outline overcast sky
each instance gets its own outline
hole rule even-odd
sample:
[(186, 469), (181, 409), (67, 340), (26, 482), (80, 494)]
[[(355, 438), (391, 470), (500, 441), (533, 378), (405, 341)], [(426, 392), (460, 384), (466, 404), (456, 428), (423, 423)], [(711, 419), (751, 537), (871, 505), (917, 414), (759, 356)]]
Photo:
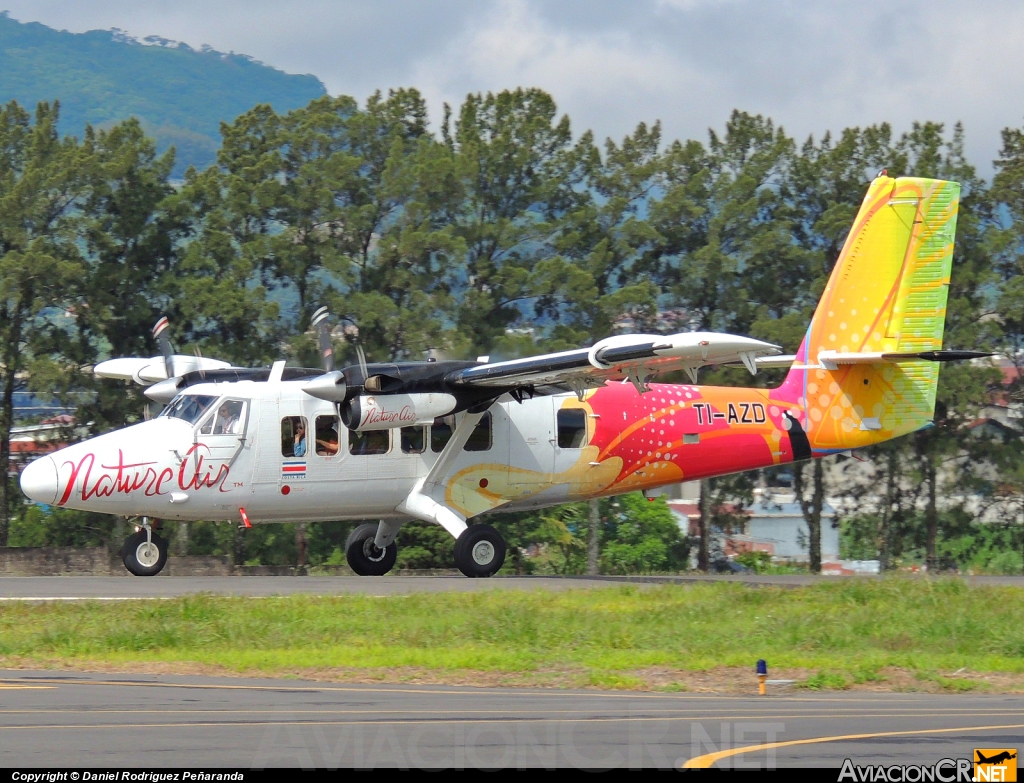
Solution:
[(333, 94), (351, 94), (361, 100), (378, 87), (416, 86), (428, 97), (433, 120), (439, 119), (443, 100), (456, 105), (466, 93), (536, 85), (551, 92), (578, 131), (592, 128), (599, 138), (620, 137), (641, 121), (662, 120), (667, 137), (705, 139), (708, 127), (720, 128), (734, 107), (767, 114), (796, 136), (889, 120), (901, 131), (917, 118), (966, 123), (969, 156), (987, 176), (1000, 145), (999, 130), (1024, 124), (1024, 4), (1016, 0), (874, 0), (809, 2), (770, 0), (247, 0), (0, 0), (14, 18), (76, 32), (117, 27), (139, 38), (154, 34), (200, 46), (247, 54), (288, 72), (316, 74)]

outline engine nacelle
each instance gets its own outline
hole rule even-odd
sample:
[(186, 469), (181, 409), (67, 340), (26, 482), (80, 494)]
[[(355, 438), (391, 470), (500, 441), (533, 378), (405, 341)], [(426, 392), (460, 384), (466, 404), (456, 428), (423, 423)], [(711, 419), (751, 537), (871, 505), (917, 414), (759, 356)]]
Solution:
[(457, 400), (453, 395), (444, 393), (414, 393), (410, 394), (392, 394), (362, 395), (346, 401), (340, 408), (341, 420), (348, 429), (356, 431), (384, 430), (432, 423), (435, 418), (449, 414), (457, 406)]

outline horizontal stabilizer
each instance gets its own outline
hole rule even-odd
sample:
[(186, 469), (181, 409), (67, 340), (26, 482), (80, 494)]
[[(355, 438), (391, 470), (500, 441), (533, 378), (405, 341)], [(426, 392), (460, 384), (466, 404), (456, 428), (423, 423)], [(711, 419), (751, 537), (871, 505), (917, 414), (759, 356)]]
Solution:
[(975, 351), (945, 350), (931, 350), (916, 352), (848, 352), (820, 351), (817, 358), (824, 369), (835, 369), (839, 366), (846, 365), (873, 364), (883, 362), (932, 361), (932, 362), (961, 361), (992, 356), (992, 353)]
[[(989, 352), (957, 350), (935, 350), (931, 351), (911, 352), (847, 352), (823, 351), (819, 353), (819, 366), (825, 369), (835, 369), (839, 366), (873, 364), (884, 362), (930, 361), (935, 362), (962, 361), (989, 357), (995, 355)], [(796, 362), (796, 355), (759, 356), (756, 360), (758, 369), (789, 368)]]
[(756, 358), (756, 364), (759, 369), (788, 368), (792, 366), (796, 359), (796, 355), (780, 355), (761, 357)]

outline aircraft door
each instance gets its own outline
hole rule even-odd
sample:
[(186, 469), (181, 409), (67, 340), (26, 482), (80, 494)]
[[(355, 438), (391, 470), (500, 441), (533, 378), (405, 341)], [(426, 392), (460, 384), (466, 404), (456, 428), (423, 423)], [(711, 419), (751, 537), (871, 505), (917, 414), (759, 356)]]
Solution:
[[(309, 446), (306, 450), (305, 460), (308, 477), (306, 483), (318, 496), (327, 499), (336, 498), (341, 483), (350, 479), (349, 472), (350, 467), (345, 448), (346, 441), (344, 430), (336, 411), (318, 406), (312, 405), (306, 409), (302, 424), (309, 426)], [(282, 424), (286, 429), (288, 424)], [(291, 441), (294, 445), (294, 436)]]
[(257, 442), (257, 455), (253, 478), (254, 485), (279, 484), (281, 475), (281, 446), (278, 396), (269, 394), (260, 400), (258, 426), (254, 434)]
[(511, 485), (535, 488), (547, 482), (555, 468), (556, 442), (554, 420), (554, 397), (546, 396), (528, 400), (521, 404), (512, 404), (507, 407), (510, 419), (509, 443), (510, 459), (509, 481)]
[(225, 398), (218, 403), (217, 408), (209, 413), (196, 429), (192, 458), (198, 462), (200, 458), (214, 469), (224, 465), (230, 466), (246, 443), (250, 414), (250, 401), (238, 398)]

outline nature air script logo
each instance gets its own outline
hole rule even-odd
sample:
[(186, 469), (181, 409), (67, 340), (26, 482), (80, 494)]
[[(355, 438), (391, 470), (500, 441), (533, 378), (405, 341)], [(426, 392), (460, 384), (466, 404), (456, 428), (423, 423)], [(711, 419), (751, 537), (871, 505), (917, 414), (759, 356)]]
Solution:
[(974, 753), (974, 781), (991, 781), (1008, 782), (1017, 780), (1017, 749), (999, 749), (975, 748)]
[[(60, 470), (69, 469), (70, 474), (61, 498), (57, 502), (58, 507), (67, 504), (81, 477), (81, 500), (86, 501), (93, 497), (103, 499), (118, 495), (128, 495), (140, 490), (148, 497), (164, 495), (173, 488), (165, 485), (174, 483), (176, 472), (169, 467), (160, 468), (156, 462), (125, 463), (123, 451), (119, 449), (116, 463), (96, 465), (96, 455), (91, 452), (85, 454), (77, 461), (63, 461)], [(210, 447), (200, 443), (192, 446), (182, 460), (176, 475), (178, 488), (182, 490), (211, 488), (216, 487), (221, 492), (231, 491), (224, 485), (230, 471), (228, 464), (207, 461)]]
[(365, 427), (382, 423), (400, 424), (413, 424), (416, 420), (416, 416), (413, 410), (407, 404), (399, 410), (388, 410), (384, 405), (374, 398), (366, 398), (367, 409), (364, 414), (360, 426)]

